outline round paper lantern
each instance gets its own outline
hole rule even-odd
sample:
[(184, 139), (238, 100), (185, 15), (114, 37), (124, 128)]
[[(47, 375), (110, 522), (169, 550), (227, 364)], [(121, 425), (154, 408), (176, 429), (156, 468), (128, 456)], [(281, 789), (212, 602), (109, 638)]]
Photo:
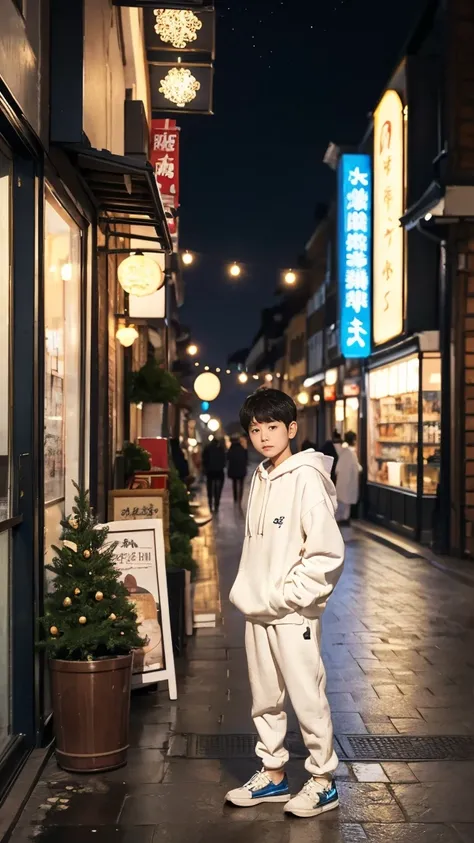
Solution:
[(210, 402), (216, 399), (220, 393), (221, 389), (221, 384), (219, 378), (214, 373), (206, 372), (197, 377), (194, 383), (194, 390), (196, 394), (201, 400)]
[(118, 266), (118, 280), (122, 287), (128, 294), (140, 297), (152, 294), (162, 287), (164, 283), (164, 274), (161, 268), (155, 260), (141, 253), (137, 253), (129, 256)]

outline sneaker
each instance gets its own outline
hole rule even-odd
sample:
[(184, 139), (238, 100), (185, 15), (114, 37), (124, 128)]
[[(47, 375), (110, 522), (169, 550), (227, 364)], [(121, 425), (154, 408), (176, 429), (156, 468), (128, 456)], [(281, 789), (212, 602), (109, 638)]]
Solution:
[(298, 817), (312, 817), (339, 807), (339, 800), (336, 785), (334, 781), (325, 789), (322, 789), (322, 785), (313, 778), (306, 782), (301, 791), (286, 804), (284, 810)]
[(241, 787), (232, 790), (227, 793), (225, 799), (229, 802), (239, 807), (247, 807), (257, 805), (266, 802), (270, 803), (283, 802), (287, 802), (290, 798), (290, 794), (287, 776), (285, 773), (283, 780), (278, 784), (274, 783), (266, 771), (263, 769), (258, 772), (245, 784)]

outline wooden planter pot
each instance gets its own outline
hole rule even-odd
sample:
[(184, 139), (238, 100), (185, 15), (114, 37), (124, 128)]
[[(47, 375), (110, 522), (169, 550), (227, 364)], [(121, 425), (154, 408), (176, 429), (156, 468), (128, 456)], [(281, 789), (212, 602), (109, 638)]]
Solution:
[(57, 660), (50, 660), (51, 686), (56, 742), (56, 755), (59, 766), (70, 772), (102, 772), (116, 769), (126, 764), (128, 745), (131, 681), (133, 654), (89, 662)]

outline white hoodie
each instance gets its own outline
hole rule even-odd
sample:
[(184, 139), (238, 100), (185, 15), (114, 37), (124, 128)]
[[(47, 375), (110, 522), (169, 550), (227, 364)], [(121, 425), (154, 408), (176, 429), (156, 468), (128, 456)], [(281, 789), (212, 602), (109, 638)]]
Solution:
[(334, 516), (337, 504), (335, 489), (330, 477), (333, 459), (309, 449), (288, 459), (268, 474), (269, 461), (262, 462), (253, 476), (247, 512), (246, 532), (239, 571), (229, 599), (248, 619), (264, 623), (304, 623), (306, 619), (319, 617), (340, 576), (344, 555), (344, 544)]

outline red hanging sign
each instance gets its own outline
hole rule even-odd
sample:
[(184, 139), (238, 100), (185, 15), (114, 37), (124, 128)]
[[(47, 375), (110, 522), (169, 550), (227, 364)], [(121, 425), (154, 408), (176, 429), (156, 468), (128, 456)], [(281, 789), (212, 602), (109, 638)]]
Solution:
[(176, 125), (176, 121), (169, 119), (154, 119), (152, 123), (150, 151), (150, 161), (153, 167), (157, 183), (165, 208), (179, 208), (179, 134), (180, 130)]

